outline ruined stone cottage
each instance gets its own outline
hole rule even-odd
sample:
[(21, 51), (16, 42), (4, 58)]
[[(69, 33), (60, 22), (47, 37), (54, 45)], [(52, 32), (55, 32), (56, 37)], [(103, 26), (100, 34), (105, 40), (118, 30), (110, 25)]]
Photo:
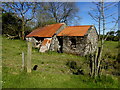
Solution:
[(26, 36), (26, 40), (33, 42), (33, 47), (38, 48), (39, 50), (39, 52), (45, 52), (49, 50), (52, 51), (62, 52), (74, 54), (82, 56), (86, 55), (95, 51), (97, 47), (98, 37), (98, 36), (95, 26), (91, 25), (72, 26), (66, 26), (65, 23), (57, 23), (59, 24), (54, 24), (48, 25), (42, 28), (37, 28), (37, 29), (32, 31), (31, 33)]

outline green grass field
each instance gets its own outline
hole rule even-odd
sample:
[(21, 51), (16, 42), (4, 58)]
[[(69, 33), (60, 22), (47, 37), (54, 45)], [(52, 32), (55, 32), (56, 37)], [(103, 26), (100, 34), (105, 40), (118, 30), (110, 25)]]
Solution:
[[(38, 53), (38, 51), (37, 49), (33, 49), (32, 52), (32, 68), (34, 65), (38, 65), (38, 69), (35, 71), (33, 71), (30, 73), (23, 72), (21, 69), (22, 63), (22, 57), (21, 53), (24, 52), (26, 58), (27, 49), (27, 45), (25, 41), (17, 40), (9, 40), (4, 37), (2, 40), (3, 44), (2, 42), (2, 87), (5, 88), (117, 88), (118, 86), (118, 81), (117, 77), (109, 75), (105, 76), (104, 75), (100, 78), (102, 79), (98, 79), (97, 82), (93, 79), (91, 79), (88, 75), (89, 71), (89, 67), (88, 64), (84, 63), (86, 62), (86, 59), (83, 57), (62, 53), (64, 54), (59, 54), (55, 52), (42, 53)], [(82, 68), (84, 71), (85, 75), (73, 75), (69, 67), (65, 64), (69, 61), (76, 61), (78, 66), (82, 67)], [(113, 48), (117, 47), (117, 42), (106, 42), (106, 48), (110, 43), (110, 47), (107, 48), (112, 48), (110, 52), (114, 52), (115, 49)], [(114, 56), (118, 53), (116, 52), (111, 54), (113, 55)]]

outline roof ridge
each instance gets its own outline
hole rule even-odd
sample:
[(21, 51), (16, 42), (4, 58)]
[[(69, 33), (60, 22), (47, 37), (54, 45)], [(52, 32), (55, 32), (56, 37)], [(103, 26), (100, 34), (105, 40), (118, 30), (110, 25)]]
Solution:
[(47, 25), (46, 26), (58, 24), (66, 24), (64, 23), (56, 23)]
[(92, 25), (80, 25), (78, 26), (66, 26), (69, 27), (75, 27), (86, 26), (94, 26)]

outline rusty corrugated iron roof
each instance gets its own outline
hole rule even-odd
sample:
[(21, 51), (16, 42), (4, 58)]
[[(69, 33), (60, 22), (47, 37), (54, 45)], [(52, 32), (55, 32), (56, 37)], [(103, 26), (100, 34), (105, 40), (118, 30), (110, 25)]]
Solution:
[(42, 28), (38, 28), (34, 30), (29, 34), (25, 37), (34, 37), (32, 36), (37, 37), (52, 37), (56, 32), (64, 23), (56, 23), (58, 24), (54, 24), (48, 25)]
[(57, 36), (83, 36), (87, 33), (88, 29), (93, 25), (83, 25), (79, 26), (69, 26), (62, 30)]

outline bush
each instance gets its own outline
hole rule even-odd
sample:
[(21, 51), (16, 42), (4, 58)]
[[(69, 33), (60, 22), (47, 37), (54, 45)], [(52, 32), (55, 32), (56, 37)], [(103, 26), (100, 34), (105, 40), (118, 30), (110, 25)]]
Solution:
[[(106, 41), (119, 41), (119, 37), (117, 36), (113, 36), (111, 35), (107, 37)], [(103, 35), (100, 35), (100, 39), (102, 39)], [(106, 36), (105, 35), (105, 37), (106, 37)]]
[(79, 67), (75, 61), (68, 61), (66, 65), (69, 67), (73, 74), (78, 75), (84, 75), (83, 70), (82, 71), (81, 67)]
[(2, 27), (3, 31), (2, 34), (7, 34), (13, 36), (14, 36), (18, 35), (18, 37), (20, 32), (22, 25), (21, 27), (22, 23), (21, 19), (17, 17), (12, 13), (3, 13), (2, 16), (2, 24), (3, 22)]
[(78, 67), (76, 62), (74, 61), (68, 61), (66, 65), (70, 67), (72, 69), (78, 69), (80, 67)]
[(119, 41), (119, 37), (118, 36), (114, 36), (114, 40), (112, 41)]

